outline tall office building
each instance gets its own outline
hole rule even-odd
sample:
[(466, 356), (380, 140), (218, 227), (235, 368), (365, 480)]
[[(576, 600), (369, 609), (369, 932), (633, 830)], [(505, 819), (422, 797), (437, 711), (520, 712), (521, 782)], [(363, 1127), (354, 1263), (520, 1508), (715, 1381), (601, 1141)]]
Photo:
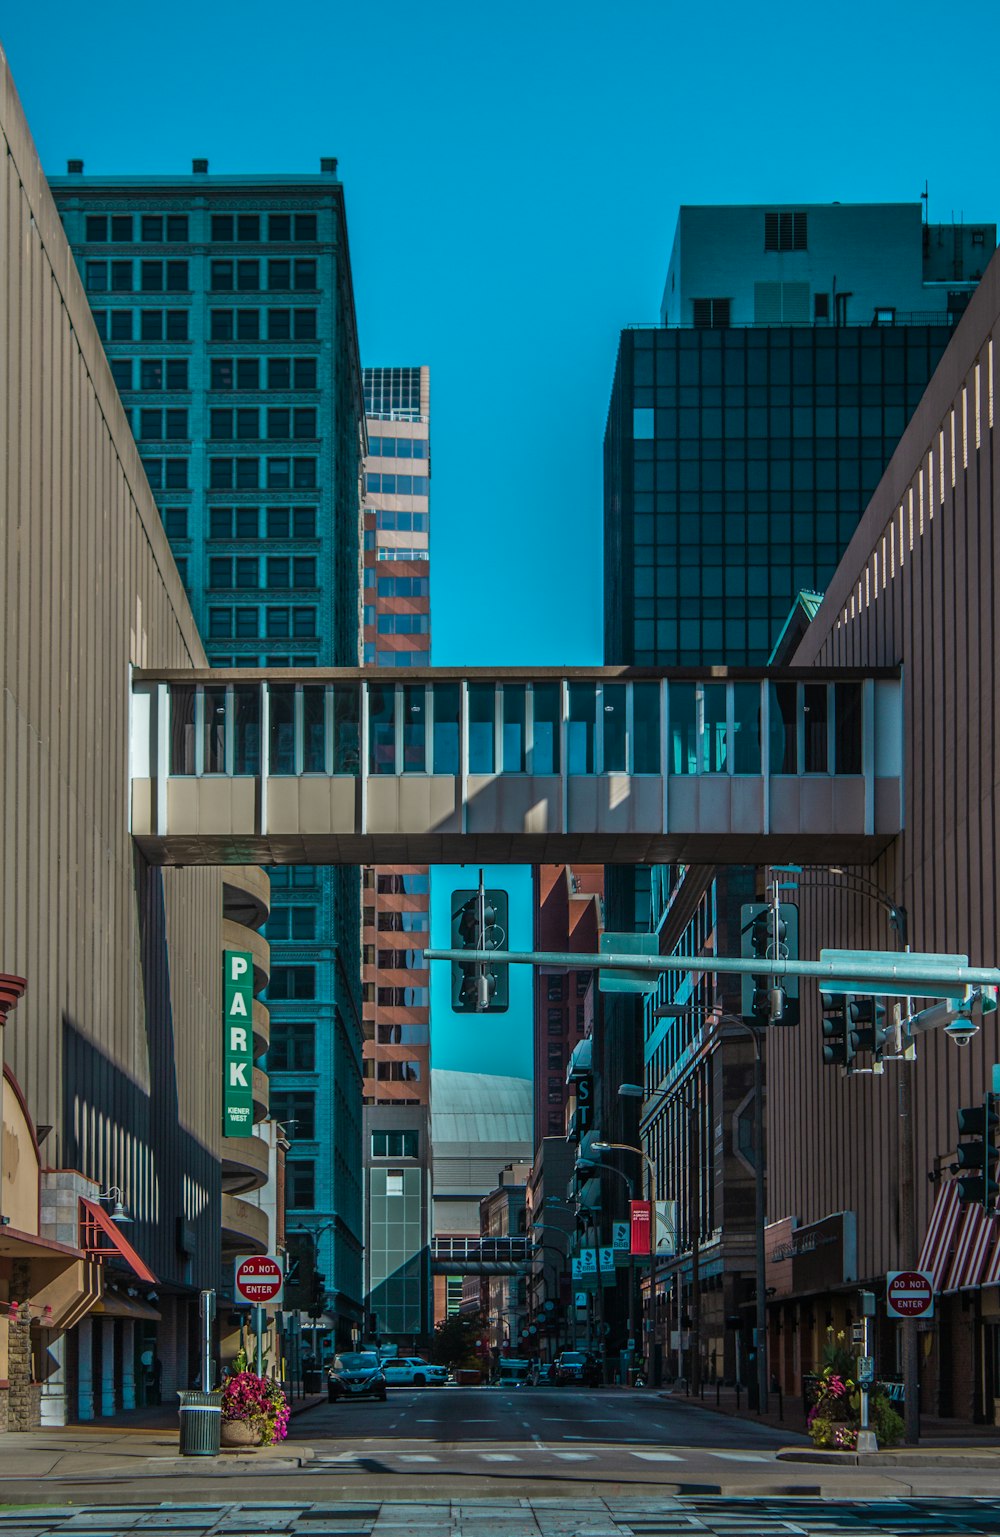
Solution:
[[(578, 1042), (592, 1032), (596, 990), (594, 972), (587, 968), (568, 972), (539, 969), (534, 978), (534, 1134), (536, 1151), (545, 1138), (565, 1135), (570, 1091), (566, 1076), (570, 1058)], [(598, 952), (603, 919), (604, 866), (549, 866), (538, 866), (532, 870), (534, 949), (553, 951), (575, 951), (592, 954)]]
[[(429, 872), (424, 866), (365, 869), (363, 922), (364, 1032), (365, 1298), (374, 1332), (412, 1349), (430, 1326), (429, 970), (422, 953), (429, 940)], [(428, 666), (430, 661), (429, 489), (430, 482), (429, 373), (428, 367), (370, 367), (362, 372), (368, 436), (364, 520), (364, 661), (367, 666), (401, 669)], [(392, 722), (399, 707), (406, 719), (423, 718), (424, 685), (368, 684), (377, 717)]]
[[(800, 589), (823, 591), (996, 245), (995, 225), (931, 226), (917, 204), (682, 208), (680, 213), (658, 325), (622, 332), (605, 442), (605, 661), (640, 665), (760, 664), (767, 659)], [(640, 1033), (606, 1029), (596, 1056), (605, 1085), (595, 1092), (605, 1138), (627, 1140), (613, 1080), (646, 1082), (644, 1137), (660, 1173), (661, 1195), (679, 1199), (681, 1257), (657, 1281), (657, 1341), (664, 1351), (676, 1334), (677, 1284), (691, 1305), (690, 1214), (697, 1209), (703, 1244), (703, 1271), (714, 1276), (703, 1301), (700, 1352), (705, 1369), (734, 1374), (735, 1336), (724, 1321), (743, 1311), (747, 1343), (752, 1319), (752, 1046), (742, 1032), (722, 1029), (721, 1015), (740, 1011), (739, 990), (706, 969), (700, 981), (679, 969), (647, 1005)], [(628, 918), (658, 931), (662, 953), (739, 954), (739, 908), (755, 894), (750, 873), (674, 867), (652, 871), (608, 870), (608, 927)], [(689, 721), (670, 721), (669, 772), (700, 772), (739, 773), (724, 747), (726, 724), (709, 718), (716, 695), (707, 691)], [(697, 1190), (689, 1190), (691, 1140), (702, 1150)], [(674, 1298), (667, 1306), (662, 1290), (672, 1277)]]
[[(51, 184), (209, 659), (215, 667), (357, 665), (359, 654), (363, 401), (343, 192), (334, 160), (323, 159), (319, 175), (209, 176), (207, 161), (194, 160), (190, 177), (85, 177), (79, 160)], [(269, 986), (271, 1110), (288, 1134), (287, 1225), (316, 1250), (328, 1309), (341, 1339), (362, 1322), (360, 883), (358, 870), (298, 868), (274, 870), (274, 900), (267, 930), (274, 956)], [(271, 719), (271, 763), (279, 764), (293, 737), (293, 723)]]

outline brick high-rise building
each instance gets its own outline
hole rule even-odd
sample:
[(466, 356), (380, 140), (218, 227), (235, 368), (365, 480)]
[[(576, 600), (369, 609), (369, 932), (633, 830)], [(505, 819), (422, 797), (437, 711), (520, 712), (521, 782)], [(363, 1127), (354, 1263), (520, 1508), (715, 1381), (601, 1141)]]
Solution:
[[(534, 1003), (534, 1135), (536, 1149), (544, 1137), (565, 1135), (569, 1092), (566, 1075), (569, 1058), (577, 1042), (592, 1031), (595, 987), (594, 973), (588, 968), (567, 973), (540, 969), (535, 976)], [(533, 871), (534, 899), (534, 947), (540, 950), (597, 953), (602, 925), (604, 866), (537, 866)]]
[[(429, 1326), (428, 1244), (430, 1213), (429, 1083), (430, 1079), (429, 970), (421, 952), (429, 941), (429, 872), (424, 866), (365, 869), (363, 918), (364, 1116), (366, 1191), (366, 1299), (380, 1336), (413, 1345)], [(428, 367), (373, 367), (362, 371), (368, 436), (364, 522), (364, 661), (367, 666), (398, 668), (425, 666), (430, 662), (429, 487), (430, 472)], [(392, 720), (397, 707), (396, 684), (371, 682), (368, 687), (376, 709)], [(401, 705), (407, 717), (424, 708), (424, 688), (403, 686)]]

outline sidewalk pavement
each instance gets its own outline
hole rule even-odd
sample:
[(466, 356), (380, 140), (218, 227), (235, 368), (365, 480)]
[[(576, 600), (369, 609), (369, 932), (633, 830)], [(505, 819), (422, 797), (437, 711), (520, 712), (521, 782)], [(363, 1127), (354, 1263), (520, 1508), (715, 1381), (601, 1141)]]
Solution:
[[(749, 1408), (746, 1391), (737, 1392), (730, 1386), (704, 1388), (704, 1396), (689, 1396), (682, 1390), (654, 1390), (660, 1399), (681, 1406), (685, 1404), (796, 1434), (806, 1435), (806, 1419), (800, 1397), (779, 1399), (777, 1394), (770, 1394), (768, 1413), (759, 1414)], [(919, 1447), (905, 1449), (910, 1456), (937, 1449), (974, 1449), (988, 1456), (994, 1446), (1000, 1458), (1000, 1427), (922, 1415)]]
[[(249, 1453), (238, 1449), (224, 1450), (219, 1458), (180, 1456), (178, 1407), (164, 1404), (89, 1423), (50, 1427), (0, 1436), (0, 1481), (40, 1479), (74, 1480), (155, 1471), (167, 1473), (190, 1472), (200, 1476), (227, 1475), (252, 1467), (259, 1472), (263, 1462), (271, 1472), (294, 1470), (313, 1458), (313, 1449), (296, 1441), (258, 1448)], [(324, 1394), (297, 1399), (292, 1406), (292, 1419), (328, 1400)]]

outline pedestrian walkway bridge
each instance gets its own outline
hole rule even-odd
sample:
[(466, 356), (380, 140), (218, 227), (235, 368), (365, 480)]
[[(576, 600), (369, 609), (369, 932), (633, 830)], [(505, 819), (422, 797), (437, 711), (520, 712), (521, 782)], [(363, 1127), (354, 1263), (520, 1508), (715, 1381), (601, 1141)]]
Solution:
[(759, 863), (789, 859), (869, 863), (901, 830), (903, 731), (900, 676), (893, 670), (602, 669), (468, 670), (135, 671), (132, 684), (132, 834), (145, 856), (157, 864), (518, 863)]
[(431, 1243), (431, 1266), (433, 1274), (479, 1274), (483, 1275), (520, 1274), (527, 1270), (531, 1257), (530, 1239), (525, 1235), (466, 1237), (444, 1236), (434, 1236)]

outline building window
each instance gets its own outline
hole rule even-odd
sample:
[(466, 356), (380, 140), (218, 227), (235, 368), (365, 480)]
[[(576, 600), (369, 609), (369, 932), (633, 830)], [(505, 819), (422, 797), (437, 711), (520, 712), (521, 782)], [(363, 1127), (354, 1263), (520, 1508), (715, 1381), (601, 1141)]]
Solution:
[(789, 212), (778, 212), (765, 212), (764, 251), (803, 251), (807, 249), (807, 215), (805, 211)]
[(373, 1157), (402, 1157), (415, 1158), (419, 1156), (419, 1134), (417, 1130), (376, 1130), (371, 1133), (371, 1152)]
[[(291, 1159), (286, 1163), (286, 1203), (289, 1208), (304, 1209), (313, 1209), (315, 1205), (315, 1166), (313, 1160)], [(296, 1133), (298, 1128), (292, 1128)]]
[(884, 306), (876, 306), (874, 314), (874, 325), (881, 327), (890, 327), (895, 325), (896, 311), (894, 307)]
[(547, 997), (550, 1002), (563, 1000), (564, 995), (564, 979), (560, 976), (550, 976), (547, 980)]
[(315, 1027), (314, 1022), (271, 1020), (271, 1036), (267, 1054), (268, 1071), (313, 1071), (315, 1067)]
[(164, 508), (162, 514), (162, 518), (166, 534), (170, 540), (186, 539), (188, 535), (188, 513), (186, 508)]
[(547, 1048), (547, 1068), (550, 1070), (561, 1070), (564, 1065), (563, 1048), (559, 1043), (550, 1043)]
[(107, 241), (108, 218), (104, 215), (88, 215), (85, 221), (85, 235), (88, 243), (101, 243)]
[(315, 1134), (315, 1095), (312, 1091), (296, 1090), (272, 1090), (270, 1098), (271, 1117), (289, 1132), (293, 1140), (312, 1140)]
[(376, 1077), (382, 1081), (392, 1081), (419, 1082), (421, 1077), (421, 1063), (393, 1060), (391, 1061), (379, 1061), (376, 1065)]
[(283, 966), (277, 965), (272, 967), (267, 991), (269, 1000), (306, 999), (313, 999), (315, 995), (316, 971), (313, 965), (303, 965)]
[(814, 319), (817, 321), (828, 321), (830, 317), (830, 308), (829, 301), (830, 297), (828, 293), (816, 293), (814, 296)]
[(693, 299), (693, 315), (695, 327), (721, 329), (730, 327), (731, 301), (727, 298)]
[(387, 1171), (385, 1181), (385, 1197), (390, 1198), (401, 1198), (404, 1194), (404, 1177), (402, 1171)]
[(313, 309), (294, 309), (274, 308), (268, 310), (268, 336), (270, 340), (315, 340), (317, 335), (317, 311)]
[(115, 383), (119, 390), (130, 390), (132, 386), (133, 370), (133, 359), (112, 359), (110, 363), (111, 372)]
[(315, 939), (317, 912), (316, 906), (304, 905), (302, 906), (282, 906), (272, 907), (266, 925), (266, 934), (269, 941), (292, 940), (306, 941)]
[(177, 292), (188, 291), (188, 262), (179, 260), (157, 261), (143, 260), (140, 264), (140, 284), (142, 292), (156, 292), (160, 291)]

